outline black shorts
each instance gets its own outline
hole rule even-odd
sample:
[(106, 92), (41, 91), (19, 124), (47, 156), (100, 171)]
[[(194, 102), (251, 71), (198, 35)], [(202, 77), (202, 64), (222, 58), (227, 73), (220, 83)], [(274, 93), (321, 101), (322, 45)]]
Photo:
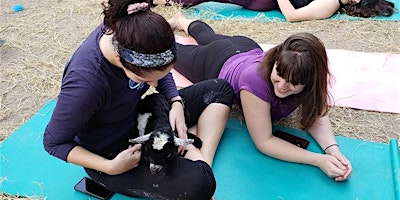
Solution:
[(196, 124), (201, 114), (208, 105), (212, 103), (220, 103), (226, 105), (230, 108), (232, 107), (234, 97), (234, 93), (232, 88), (230, 84), (226, 80), (220, 79), (212, 79), (208, 80), (202, 81), (190, 86), (179, 90), (179, 94), (183, 99), (185, 103), (186, 115), (185, 121), (187, 125), (187, 127), (191, 127)]

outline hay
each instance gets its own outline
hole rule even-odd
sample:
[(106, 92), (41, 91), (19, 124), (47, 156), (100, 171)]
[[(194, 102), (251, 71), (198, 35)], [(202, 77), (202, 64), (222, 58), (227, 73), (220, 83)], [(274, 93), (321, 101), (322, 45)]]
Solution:
[[(101, 21), (101, 0), (59, 0), (55, 1), (23, 0), (18, 2), (26, 7), (22, 12), (14, 13), (10, 9), (15, 1), (7, 0), (1, 0), (0, 39), (6, 41), (0, 48), (0, 64), (1, 68), (0, 77), (0, 142), (5, 139), (24, 123), (49, 99), (56, 99), (58, 94), (64, 65), (73, 52), (86, 37)], [(344, 49), (369, 52), (389, 52), (400, 53), (400, 22), (366, 20), (362, 21), (346, 21), (324, 20), (293, 23), (279, 22), (260, 22), (225, 19), (217, 21), (206, 20), (217, 32), (232, 35), (243, 35), (251, 37), (260, 43), (276, 44), (281, 42), (290, 35), (297, 32), (310, 32), (318, 36), (325, 44), (328, 49)], [(335, 132), (339, 135), (371, 141), (387, 143), (390, 138), (399, 138), (400, 130), (400, 114), (395, 114), (375, 112), (346, 108), (334, 107), (329, 113)], [(169, 7), (157, 6), (154, 10), (167, 18), (171, 17), (181, 9), (177, 6)], [(278, 123), (296, 127), (294, 117), (290, 116)], [(236, 108), (232, 112), (231, 116), (236, 118), (243, 119), (240, 111)], [(0, 199), (19, 199), (16, 197), (10, 197), (1, 194)]]

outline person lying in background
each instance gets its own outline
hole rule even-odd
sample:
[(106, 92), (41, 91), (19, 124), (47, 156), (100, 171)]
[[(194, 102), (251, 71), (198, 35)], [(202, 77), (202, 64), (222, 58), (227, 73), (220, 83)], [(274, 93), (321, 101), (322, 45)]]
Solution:
[[(261, 48), (254, 40), (243, 36), (228, 36), (220, 34), (216, 34), (210, 26), (204, 22), (185, 18), (183, 14), (180, 12), (168, 21), (174, 30), (184, 31), (195, 39), (198, 45), (188, 44), (177, 44), (177, 61), (174, 69), (193, 83), (209, 79), (220, 78), (227, 80), (233, 87), (235, 94), (235, 100), (242, 110), (246, 124), (253, 142), (259, 151), (269, 156), (286, 161), (307, 164), (319, 167), (325, 174), (337, 181), (343, 181), (351, 177), (352, 169), (350, 161), (342, 154), (335, 138), (333, 129), (327, 114), (329, 108), (328, 104), (329, 98), (328, 88), (330, 74), (328, 66), (328, 60), (325, 47), (319, 39), (310, 33), (298, 33), (289, 37), (282, 43), (265, 52)], [(273, 135), (272, 130), (273, 122), (289, 115), (298, 108), (297, 116), (302, 129), (307, 130), (323, 150), (324, 154), (312, 152), (292, 144)]]
[[(236, 4), (250, 10), (261, 11), (280, 10), (288, 22), (303, 21), (325, 19), (330, 17), (338, 12), (351, 16), (358, 17), (367, 18), (375, 16), (391, 16), (394, 11), (394, 3), (386, 0), (212, 0), (215, 2)], [(158, 5), (171, 5), (171, 3), (175, 3), (183, 5), (183, 7), (191, 7), (205, 2), (209, 2), (209, 0), (153, 0), (153, 4)]]

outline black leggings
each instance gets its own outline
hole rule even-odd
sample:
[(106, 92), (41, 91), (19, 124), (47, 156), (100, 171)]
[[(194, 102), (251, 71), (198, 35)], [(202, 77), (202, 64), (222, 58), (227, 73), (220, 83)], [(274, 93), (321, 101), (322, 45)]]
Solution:
[(210, 26), (200, 21), (194, 21), (189, 25), (188, 30), (189, 34), (197, 41), (198, 45), (186, 45), (178, 44), (177, 49), (177, 61), (174, 69), (194, 83), (208, 79), (217, 78), (223, 65), (228, 59), (234, 55), (252, 50), (257, 48), (262, 49), (256, 42), (249, 38), (242, 36), (229, 36), (216, 34)]
[[(205, 161), (193, 161), (178, 156), (177, 160), (167, 164), (160, 172), (154, 175), (149, 171), (149, 163), (143, 160), (140, 161), (139, 166), (129, 171), (119, 175), (110, 175), (91, 169), (85, 169), (88, 174), (94, 181), (103, 185), (110, 190), (122, 194), (135, 197), (146, 197), (154, 199), (171, 199), (210, 200), (214, 193), (216, 188), (216, 182), (211, 168)], [(221, 79), (213, 79), (198, 83), (186, 88), (179, 90), (179, 93), (185, 101), (185, 108), (189, 114), (186, 119), (187, 126), (190, 127), (196, 124), (200, 115), (207, 106), (212, 103), (220, 103), (231, 107), (233, 100), (233, 91), (229, 83)], [(122, 138), (122, 142), (114, 143), (116, 144), (106, 149), (113, 149), (114, 153), (107, 152), (106, 154), (111, 156), (104, 156), (110, 159), (114, 157), (121, 151), (127, 148), (128, 144), (126, 138)]]
[[(181, 3), (184, 7), (188, 7), (197, 5), (206, 2), (212, 1), (216, 2), (225, 3), (235, 4), (244, 7), (242, 8), (258, 11), (262, 11), (279, 10), (279, 6), (277, 2), (277, 0), (171, 0), (176, 3)], [(313, 0), (290, 0), (291, 3), (296, 9), (307, 5)]]
[(279, 8), (275, 0), (171, 0), (176, 3), (181, 3), (184, 7), (188, 7), (197, 5), (205, 2), (212, 1), (218, 2), (221, 3), (226, 3), (235, 4), (247, 9), (259, 11), (263, 11), (274, 10)]
[(95, 170), (84, 168), (88, 174), (94, 181), (103, 185), (110, 190), (125, 195), (135, 197), (144, 197), (154, 199), (187, 199), (210, 200), (215, 191), (216, 185), (215, 179), (211, 168), (205, 161), (193, 161), (180, 157), (179, 157), (167, 165), (158, 173), (154, 175), (149, 171), (149, 163), (144, 161), (140, 162), (139, 166), (127, 172), (117, 175), (109, 175)]

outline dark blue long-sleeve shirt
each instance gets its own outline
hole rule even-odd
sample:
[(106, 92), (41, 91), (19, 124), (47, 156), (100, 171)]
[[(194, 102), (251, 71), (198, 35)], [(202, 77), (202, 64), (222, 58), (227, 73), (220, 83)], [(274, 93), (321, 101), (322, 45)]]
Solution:
[[(129, 88), (129, 79), (125, 74), (123, 70), (111, 64), (102, 54), (99, 47), (99, 41), (102, 35), (101, 29), (102, 24), (90, 34), (73, 55), (66, 65), (63, 76), (61, 90), (58, 96), (57, 103), (50, 121), (45, 129), (43, 142), (45, 150), (50, 154), (66, 161), (68, 155), (72, 148), (79, 145), (95, 153), (100, 153), (102, 149), (125, 135), (132, 127), (136, 125), (136, 119), (137, 105), (141, 97), (149, 87), (146, 83), (144, 88), (138, 90)], [(179, 94), (172, 76), (170, 72), (169, 74), (158, 82), (157, 90), (169, 99)]]

